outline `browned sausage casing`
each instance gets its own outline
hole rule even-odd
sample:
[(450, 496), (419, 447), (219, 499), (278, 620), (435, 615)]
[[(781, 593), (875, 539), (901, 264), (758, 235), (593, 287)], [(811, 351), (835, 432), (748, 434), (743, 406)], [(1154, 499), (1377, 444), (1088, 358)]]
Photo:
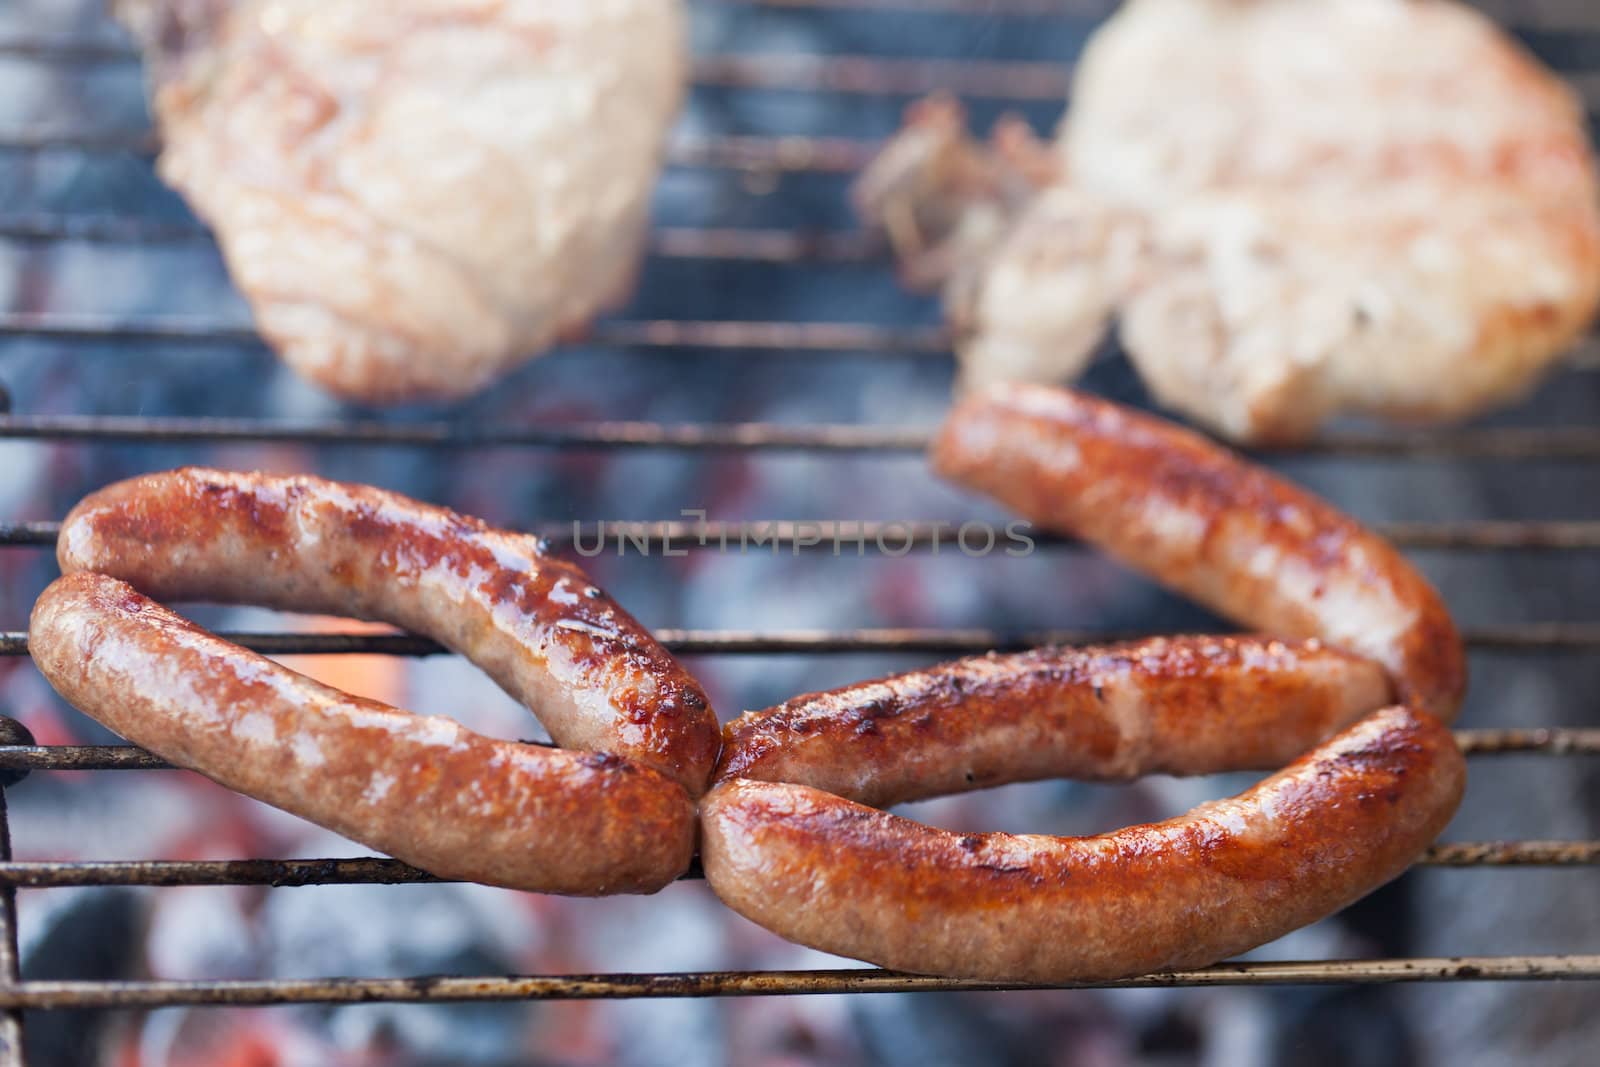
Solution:
[(1099, 648), (1047, 648), (1009, 655), (990, 654), (822, 693), (808, 694), (728, 723), (717, 777), (800, 783), (876, 807), (1018, 781), (1058, 777), (1119, 781), (1153, 773), (1194, 774), (1279, 768), (1350, 722), (1393, 701), (1387, 674), (1378, 664), (1318, 643), (1207, 636), (1157, 639)]
[(1342, 907), (1399, 874), (1446, 825), (1464, 789), (1464, 762), (1449, 731), (1429, 714), (1398, 707), (1376, 712), (1235, 799), (1207, 803), (1176, 819), (1085, 838), (952, 833), (921, 825), (806, 786), (738, 780), (717, 786), (702, 801), (702, 857), (708, 881), (721, 899), (747, 917), (784, 937), (815, 948), (910, 972), (1044, 983), (1102, 980), (1208, 964), (1283, 935)]
[(1457, 631), (1436, 591), (1390, 545), (1330, 505), (1206, 439), (1162, 420), (1065, 389), (1013, 384), (968, 398), (951, 413), (931, 448), (932, 463), (941, 476), (994, 498), (1042, 527), (1081, 537), (1137, 570), (1250, 629), (1290, 637), (1317, 637), (1382, 663), (1392, 672), (1401, 699), (1451, 722), (1459, 709), (1466, 683), (1465, 657)]
[(184, 767), (439, 875), (525, 890), (583, 895), (655, 891), (683, 873), (691, 858), (695, 833), (694, 802), (673, 779), (617, 755), (544, 748), (483, 737), (445, 717), (421, 716), (337, 691), (208, 633), (118, 580), (91, 572), (59, 578), (38, 599), (30, 623), (30, 650), (41, 671), (65, 698), (123, 736)]
[(465, 655), (535, 713), (560, 747), (620, 754), (668, 774), (697, 797), (705, 788), (721, 744), (716, 718), (699, 684), (635, 620), (572, 564), (545, 555), (532, 536), (496, 530), (477, 520), (379, 489), (303, 476), (287, 477), (190, 468), (129, 479), (88, 496), (66, 517), (57, 545), (62, 572), (94, 571), (122, 579), (157, 601), (195, 600), (244, 604), (389, 622), (431, 638)]

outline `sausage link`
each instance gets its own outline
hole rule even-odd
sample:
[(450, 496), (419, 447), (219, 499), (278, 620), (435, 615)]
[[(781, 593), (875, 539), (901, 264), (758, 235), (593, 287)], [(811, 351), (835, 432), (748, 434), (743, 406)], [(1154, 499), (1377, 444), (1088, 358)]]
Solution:
[(1466, 768), (1450, 732), (1428, 713), (1397, 707), (1376, 712), (1236, 798), (1203, 804), (1180, 818), (1085, 838), (952, 833), (921, 825), (806, 786), (738, 780), (716, 786), (702, 801), (702, 859), (707, 879), (719, 897), (743, 915), (792, 941), (899, 970), (996, 980), (1052, 983), (1103, 980), (1208, 964), (1258, 945), (1331, 913), (1398, 875), (1441, 831), (1459, 803)]
[(697, 797), (704, 790), (721, 746), (717, 720), (700, 686), (635, 620), (573, 565), (546, 555), (534, 537), (492, 529), (483, 522), (376, 488), (307, 478), (187, 468), (119, 482), (87, 497), (66, 518), (57, 544), (62, 572), (94, 571), (122, 579), (154, 599), (239, 603), (389, 622), (426, 636), (466, 656), (536, 714), (559, 746), (622, 755), (664, 772)]
[(30, 621), (30, 651), (42, 673), (65, 698), (117, 733), (173, 762), (445, 878), (457, 878), (524, 890), (579, 895), (655, 891), (682, 874), (690, 862), (695, 836), (694, 802), (675, 780), (617, 755), (543, 748), (479, 736), (449, 718), (417, 715), (332, 689), (208, 633), (114, 578), (86, 572), (58, 578), (37, 601)]
[(1183, 775), (1278, 768), (1365, 714), (1393, 702), (1389, 681), (1381, 665), (1312, 641), (1295, 643), (1252, 637), (1183, 637), (1085, 649), (1050, 648), (1009, 655), (990, 654), (822, 693), (808, 694), (728, 723), (716, 780), (739, 778), (805, 784), (876, 807), (1021, 781), (1058, 777), (1119, 781), (1154, 773)]
[(1326, 503), (1198, 435), (1151, 416), (1065, 389), (1011, 384), (969, 398), (952, 411), (931, 447), (934, 470), (956, 483), (990, 496), (1044, 528), (1081, 537), (1138, 571), (1250, 629), (1295, 638), (1316, 637), (1382, 663), (1392, 674), (1401, 699), (1451, 722), (1459, 709), (1466, 683), (1465, 658), (1459, 635), (1436, 591), (1393, 547)]

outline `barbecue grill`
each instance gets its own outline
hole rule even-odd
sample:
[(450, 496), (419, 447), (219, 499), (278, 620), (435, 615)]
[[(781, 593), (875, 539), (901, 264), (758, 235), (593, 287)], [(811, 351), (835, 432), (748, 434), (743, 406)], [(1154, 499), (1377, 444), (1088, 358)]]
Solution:
[[(0, 1067), (21, 1066), (23, 1013), (64, 1008), (133, 1009), (202, 1005), (737, 996), (1016, 988), (990, 983), (907, 976), (868, 969), (652, 974), (179, 981), (23, 981), (17, 946), (18, 890), (84, 886), (309, 885), (430, 881), (429, 874), (380, 858), (195, 861), (21, 862), (12, 859), (4, 796), (30, 773), (163, 769), (165, 763), (134, 747), (36, 745), (15, 719), (0, 719)], [(700, 424), (619, 421), (469, 427), (448, 419), (332, 418), (292, 421), (229, 417), (27, 414), (0, 385), (0, 441), (33, 440), (102, 447), (128, 442), (184, 448), (207, 443), (264, 442), (460, 452), (478, 450), (744, 452), (902, 456), (920, 451), (929, 432), (921, 427), (763, 422)], [(1059, 62), (786, 55), (703, 55), (696, 64), (696, 84), (716, 90), (828, 94), (901, 99), (942, 88), (994, 102), (1031, 102), (1052, 108), (1066, 93), (1068, 72)], [(688, 351), (721, 351), (752, 359), (947, 360), (948, 340), (936, 326), (796, 321), (609, 320), (586, 343), (646, 361)], [(1113, 983), (1120, 987), (1600, 979), (1600, 953), (1234, 963)], [(1388, 464), (1449, 460), (1600, 463), (1600, 425), (1490, 425), (1430, 431), (1341, 429), (1289, 452), (1293, 456)], [(828, 631), (657, 630), (664, 643), (677, 653), (713, 656), (886, 652), (948, 655), (1133, 636), (1111, 631), (884, 628)], [(832, 563), (826, 551), (836, 534), (875, 553), (886, 540), (914, 551), (956, 545), (955, 529), (937, 523), (674, 521), (603, 523), (603, 535), (657, 551), (668, 544), (691, 550), (748, 538), (807, 556), (820, 575)], [(664, 261), (735, 261), (801, 270), (889, 261), (882, 243), (861, 233), (764, 228), (666, 227), (656, 230), (651, 253)], [(755, 134), (683, 136), (672, 146), (672, 166), (737, 170), (754, 190), (769, 189), (788, 174), (853, 174), (873, 155), (869, 138)], [(248, 325), (215, 319), (0, 311), (0, 339), (127, 346), (129, 360), (140, 345), (256, 345)], [(1462, 552), (1584, 553), (1600, 551), (1600, 521), (1494, 517), (1376, 525), (1404, 549)], [(124, 217), (0, 213), (0, 243), (24, 250), (74, 244), (148, 247), (208, 241), (197, 223)], [(875, 13), (899, 7), (902, 18), (1082, 19), (1112, 6), (1079, 0), (948, 0), (896, 5), (893, 0), (746, 0), (745, 6)], [(1419, 860), (1426, 865), (1466, 868), (1600, 865), (1600, 840), (1441, 843)], [(152, 155), (154, 137), (144, 129), (95, 129), (63, 123), (0, 131), (0, 165), (39, 153)], [(409, 635), (257, 632), (227, 635), (266, 654), (431, 656), (445, 650)], [(1560, 760), (1600, 754), (1600, 728), (1459, 730), (1462, 749), (1477, 761), (1516, 753)], [(1509, 655), (1600, 652), (1600, 621), (1463, 627), (1469, 647)], [(27, 34), (0, 38), (0, 61), (82, 66), (131, 62), (135, 54), (109, 31), (100, 36)], [(1577, 1), (1522, 34), (1554, 62), (1599, 61), (1600, 16)], [(0, 550), (35, 553), (53, 545), (58, 526), (50, 522), (0, 522)], [(1600, 373), (1600, 346), (1590, 344), (1561, 373), (1577, 377)], [(0, 637), (0, 656), (27, 655), (20, 617)], [(551, 521), (531, 527), (560, 547), (572, 541), (572, 524)], [(1041, 548), (1058, 549), (1064, 541), (1041, 536)]]

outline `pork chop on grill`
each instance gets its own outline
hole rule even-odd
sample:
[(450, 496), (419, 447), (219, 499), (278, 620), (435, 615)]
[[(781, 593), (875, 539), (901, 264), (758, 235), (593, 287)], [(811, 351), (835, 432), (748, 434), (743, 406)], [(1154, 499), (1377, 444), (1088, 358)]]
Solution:
[(233, 279), (249, 300), (260, 332), (294, 369), (343, 396), (378, 402), (464, 395), (586, 324), (628, 293), (639, 255), (648, 201), (686, 80), (684, 15), (679, 0), (116, 0), (116, 12), (142, 42), (162, 144), (159, 172), (217, 232)]
[(1298, 440), (1341, 411), (1431, 422), (1467, 417), (1523, 394), (1586, 328), (1600, 299), (1600, 195), (1582, 105), (1564, 84), (1484, 17), (1451, 0), (1131, 0), (1092, 39), (1075, 74), (1072, 106), (1053, 145), (1038, 144), (1009, 124), (988, 149), (969, 141), (953, 101), (925, 104), (857, 186), (863, 213), (887, 226), (914, 279), (944, 278), (966, 384), (1070, 378), (1082, 370), (1113, 317), (1120, 318), (1122, 344), (1157, 400), (1238, 441)]

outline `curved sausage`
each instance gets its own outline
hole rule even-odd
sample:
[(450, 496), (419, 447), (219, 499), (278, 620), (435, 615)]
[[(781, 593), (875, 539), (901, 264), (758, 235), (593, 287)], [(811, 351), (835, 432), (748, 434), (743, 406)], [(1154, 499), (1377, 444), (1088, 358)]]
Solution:
[(1154, 773), (1183, 775), (1278, 768), (1361, 716), (1393, 702), (1389, 682), (1382, 666), (1316, 642), (1291, 643), (1256, 637), (1182, 637), (1095, 648), (1047, 648), (1009, 655), (990, 654), (822, 693), (808, 694), (727, 723), (716, 780), (740, 778), (809, 785), (875, 807), (1020, 781), (1059, 777), (1117, 781)]
[(1466, 768), (1450, 732), (1429, 714), (1399, 707), (1376, 712), (1236, 798), (1204, 804), (1176, 819), (1087, 838), (949, 833), (878, 811), (807, 786), (737, 780), (717, 786), (702, 801), (702, 859), (707, 879), (719, 897), (743, 915), (792, 941), (899, 970), (1004, 981), (1055, 982), (1106, 980), (1163, 970), (1205, 965), (1258, 945), (1331, 913), (1398, 875), (1444, 828), (1460, 799)]
[(1459, 635), (1438, 594), (1391, 545), (1321, 500), (1200, 436), (1162, 420), (1069, 390), (1013, 384), (968, 399), (953, 409), (932, 445), (931, 460), (939, 475), (996, 499), (1040, 526), (1082, 538), (1164, 585), (1253, 630), (1289, 637), (1315, 637), (1378, 661), (1390, 670), (1402, 700), (1451, 722), (1459, 709), (1466, 683), (1465, 658)]
[(467, 657), (537, 715), (558, 746), (615, 753), (664, 772), (697, 797), (704, 789), (721, 745), (717, 720), (700, 686), (637, 622), (572, 564), (545, 555), (535, 537), (492, 529), (483, 522), (376, 488), (317, 479), (187, 468), (118, 482), (87, 497), (67, 517), (57, 540), (62, 572), (94, 571), (122, 579), (154, 599), (226, 602), (383, 621), (431, 638)]
[(480, 736), (448, 718), (417, 715), (332, 689), (208, 633), (114, 578), (79, 572), (54, 581), (37, 601), (30, 621), (30, 653), (48, 680), (65, 698), (117, 733), (184, 767), (446, 878), (458, 878), (524, 890), (582, 895), (655, 891), (683, 873), (691, 858), (695, 833), (694, 803), (675, 780), (616, 755), (543, 748)]

